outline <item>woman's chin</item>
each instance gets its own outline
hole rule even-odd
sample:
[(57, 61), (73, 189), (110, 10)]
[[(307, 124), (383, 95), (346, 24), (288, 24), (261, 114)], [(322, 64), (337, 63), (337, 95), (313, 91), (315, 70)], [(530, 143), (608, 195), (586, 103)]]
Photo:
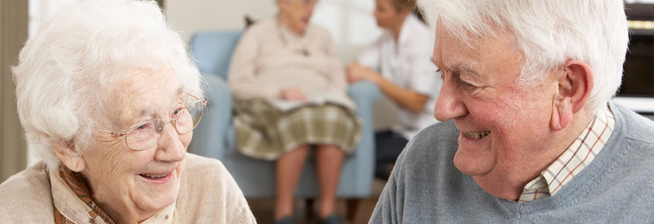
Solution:
[(146, 211), (155, 212), (164, 208), (175, 202), (179, 192), (180, 180), (179, 182), (178, 173), (176, 170), (165, 176), (149, 176), (143, 177), (143, 175), (136, 175), (139, 180), (139, 189), (133, 197), (136, 205), (140, 207), (140, 210)]

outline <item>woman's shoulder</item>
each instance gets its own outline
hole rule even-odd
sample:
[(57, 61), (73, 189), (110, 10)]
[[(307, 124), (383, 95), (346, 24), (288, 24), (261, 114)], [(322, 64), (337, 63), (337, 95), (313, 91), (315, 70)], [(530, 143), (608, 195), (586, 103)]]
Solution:
[[(233, 182), (233, 178), (222, 162), (214, 158), (209, 158), (189, 153), (187, 153), (184, 163), (184, 170), (182, 176), (182, 180), (183, 184), (194, 185), (221, 184), (228, 182)], [(227, 191), (231, 189), (223, 189)]]
[[(195, 175), (196, 172), (201, 171), (211, 171), (211, 173), (220, 172), (227, 172), (226, 168), (219, 160), (211, 158), (203, 157), (195, 154), (187, 153), (185, 160), (185, 172), (191, 172), (191, 175)], [(196, 175), (202, 175), (201, 173)]]
[(210, 222), (214, 223), (218, 220), (225, 221), (216, 223), (256, 223), (253, 216), (241, 191), (232, 177), (221, 162), (212, 158), (207, 158), (192, 154), (187, 153), (178, 197), (176, 203), (176, 213), (181, 223), (206, 223)]
[[(0, 185), (0, 213), (3, 221), (8, 221), (12, 223), (48, 223), (54, 221), (52, 197), (49, 177), (45, 163), (40, 162), (12, 176)], [(40, 211), (36, 213), (32, 211)]]
[(252, 24), (248, 26), (244, 29), (244, 34), (261, 35), (269, 35), (271, 31), (271, 30), (276, 29), (276, 20), (273, 18), (269, 18), (267, 19), (263, 19)]

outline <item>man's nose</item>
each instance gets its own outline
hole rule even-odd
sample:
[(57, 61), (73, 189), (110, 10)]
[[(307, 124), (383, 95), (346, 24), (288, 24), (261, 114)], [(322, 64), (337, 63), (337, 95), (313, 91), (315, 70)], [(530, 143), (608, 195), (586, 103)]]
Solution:
[(468, 111), (466, 106), (462, 99), (462, 90), (455, 85), (459, 84), (450, 76), (449, 77), (444, 75), (443, 81), (438, 98), (434, 107), (434, 117), (438, 120), (443, 122), (448, 120), (467, 115)]

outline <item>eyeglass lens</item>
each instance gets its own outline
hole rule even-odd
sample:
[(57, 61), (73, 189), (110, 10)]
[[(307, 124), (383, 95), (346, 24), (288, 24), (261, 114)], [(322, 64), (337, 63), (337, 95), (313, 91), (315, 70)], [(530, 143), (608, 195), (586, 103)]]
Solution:
[(202, 100), (198, 100), (187, 106), (179, 109), (171, 120), (167, 121), (156, 119), (136, 125), (129, 130), (125, 138), (128, 147), (135, 150), (141, 150), (149, 148), (157, 144), (158, 140), (161, 138), (163, 129), (167, 123), (172, 123), (178, 134), (181, 135), (186, 134), (193, 130), (197, 125), (202, 115), (204, 106)]

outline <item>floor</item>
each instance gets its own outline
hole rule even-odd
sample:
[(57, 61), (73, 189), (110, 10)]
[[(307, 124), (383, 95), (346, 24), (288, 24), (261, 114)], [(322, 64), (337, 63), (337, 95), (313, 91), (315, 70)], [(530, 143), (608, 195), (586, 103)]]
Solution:
[[(363, 224), (367, 223), (377, 202), (378, 197), (381, 193), (385, 184), (385, 181), (374, 179), (371, 191), (371, 197), (360, 201), (357, 208), (355, 217), (353, 222), (347, 224)], [(247, 199), (251, 209), (259, 224), (273, 224), (274, 199)], [(305, 201), (301, 199), (297, 199), (295, 205), (295, 217), (298, 224), (312, 224), (316, 223), (315, 220), (307, 220), (306, 213), (306, 205)], [(344, 219), (346, 215), (346, 200), (340, 198), (337, 202), (337, 214)]]

